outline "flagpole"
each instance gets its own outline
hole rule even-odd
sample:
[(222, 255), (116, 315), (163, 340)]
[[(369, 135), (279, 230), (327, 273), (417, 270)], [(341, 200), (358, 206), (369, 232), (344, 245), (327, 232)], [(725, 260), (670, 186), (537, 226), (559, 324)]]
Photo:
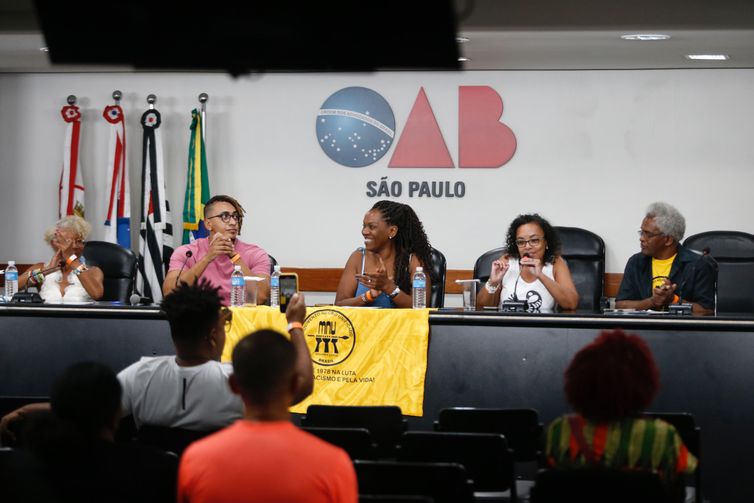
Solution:
[(209, 97), (207, 93), (201, 93), (198, 97), (201, 107), (200, 107), (202, 123), (202, 139), (206, 144), (206, 123), (207, 125), (206, 118), (206, 102), (208, 101)]
[(69, 95), (66, 100), (68, 104), (72, 106), (76, 104), (77, 100), (77, 97), (74, 95)]
[(122, 98), (122, 93), (120, 90), (116, 90), (112, 92), (112, 97), (114, 101), (116, 106), (120, 105), (120, 102)]
[(155, 104), (157, 100), (157, 96), (153, 94), (149, 94), (146, 99), (149, 106), (147, 107), (151, 110), (155, 109)]

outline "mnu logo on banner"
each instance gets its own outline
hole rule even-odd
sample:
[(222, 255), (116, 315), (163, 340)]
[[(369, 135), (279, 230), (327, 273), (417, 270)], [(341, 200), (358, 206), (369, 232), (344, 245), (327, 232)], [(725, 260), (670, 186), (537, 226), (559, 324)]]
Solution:
[[(364, 167), (375, 163), (385, 155), (393, 143), (397, 143), (388, 168), (454, 168), (455, 166), (424, 89), (420, 89), (401, 136), (395, 141), (395, 119), (389, 103), (377, 92), (364, 87), (348, 87), (335, 92), (323, 104), (318, 113), (316, 131), (321, 148), (336, 163), (350, 167)], [(503, 102), (498, 93), (488, 86), (459, 86), (459, 132), (458, 163), (460, 168), (499, 168), (512, 158), (516, 149), (516, 138), (511, 129), (500, 121), (503, 111)]]

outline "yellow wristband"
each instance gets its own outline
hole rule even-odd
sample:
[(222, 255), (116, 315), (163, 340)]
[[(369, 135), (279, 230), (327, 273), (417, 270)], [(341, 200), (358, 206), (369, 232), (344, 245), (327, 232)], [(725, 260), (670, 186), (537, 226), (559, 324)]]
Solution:
[(229, 260), (235, 264), (241, 257), (239, 253), (237, 253)]
[(287, 331), (290, 332), (291, 330), (298, 329), (303, 329), (303, 327), (302, 323), (298, 322), (290, 322), (287, 326)]

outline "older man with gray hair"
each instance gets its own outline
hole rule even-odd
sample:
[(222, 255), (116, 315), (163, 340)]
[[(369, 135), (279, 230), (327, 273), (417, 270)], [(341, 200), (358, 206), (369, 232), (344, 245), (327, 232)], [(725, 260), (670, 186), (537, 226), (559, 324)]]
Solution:
[(685, 232), (685, 219), (675, 207), (662, 201), (649, 205), (639, 231), (641, 252), (632, 256), (627, 263), (616, 301), (616, 307), (621, 309), (658, 310), (666, 310), (668, 305), (681, 302), (692, 303), (692, 312), (696, 315), (708, 315), (714, 312), (714, 266), (700, 255), (682, 246), (680, 242)]

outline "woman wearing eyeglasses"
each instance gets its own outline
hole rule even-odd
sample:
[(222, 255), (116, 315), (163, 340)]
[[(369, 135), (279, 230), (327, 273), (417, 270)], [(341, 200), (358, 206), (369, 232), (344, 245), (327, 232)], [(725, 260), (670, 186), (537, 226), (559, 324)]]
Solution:
[(48, 303), (67, 303), (71, 304), (91, 302), (102, 298), (104, 291), (103, 283), (104, 277), (103, 272), (98, 267), (86, 265), (86, 261), (83, 256), (84, 242), (91, 230), (91, 225), (80, 217), (73, 215), (62, 218), (45, 232), (45, 241), (52, 247), (54, 254), (48, 263), (37, 263), (19, 276), (19, 288), (38, 287), (40, 296)]
[[(269, 296), (270, 259), (265, 250), (256, 245), (244, 242), (239, 239), (245, 211), (236, 199), (225, 195), (216, 195), (205, 204), (203, 224), (209, 233), (208, 237), (197, 239), (192, 243), (178, 247), (171, 256), (169, 268), (163, 284), (163, 294), (167, 295), (178, 287), (179, 282), (192, 285), (200, 278), (206, 279), (213, 286), (219, 288), (219, 294), (224, 305), (230, 305), (230, 292), (231, 276), (235, 265), (239, 265), (244, 275), (263, 277), (266, 281), (257, 282), (257, 304), (264, 304)], [(256, 287), (247, 281), (247, 289)]]
[(497, 306), (508, 300), (527, 301), (529, 312), (553, 312), (556, 305), (563, 309), (575, 309), (579, 301), (579, 296), (574, 284), (567, 264), (560, 254), (560, 241), (558, 235), (549, 222), (537, 214), (527, 214), (516, 217), (508, 229), (506, 240), (507, 253), (492, 263), (489, 279), (477, 295), (477, 306)]

